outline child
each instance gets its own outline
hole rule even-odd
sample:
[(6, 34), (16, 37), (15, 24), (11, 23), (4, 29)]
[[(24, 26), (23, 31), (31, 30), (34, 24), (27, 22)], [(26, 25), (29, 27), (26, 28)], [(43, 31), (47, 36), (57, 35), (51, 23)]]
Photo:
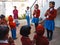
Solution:
[(57, 11), (58, 10), (54, 9), (55, 5), (55, 2), (54, 1), (50, 1), (49, 3), (49, 7), (51, 7), (46, 11), (45, 18), (46, 16), (45, 23), (44, 25), (47, 30), (47, 38), (51, 41), (52, 40), (53, 32), (55, 28), (55, 24), (54, 19), (55, 19), (57, 15)]
[(30, 32), (31, 28), (30, 26), (24, 25), (26, 26), (22, 26), (20, 30), (20, 34), (22, 35), (21, 39), (22, 45), (32, 45), (32, 43), (29, 37)]
[(26, 18), (28, 26), (30, 26), (30, 19), (29, 15), (30, 15), (29, 7), (27, 7), (26, 14)]
[(49, 43), (48, 39), (44, 36), (43, 36), (45, 31), (44, 27), (40, 24), (36, 27), (36, 34), (34, 36), (34, 43), (37, 45), (49, 45)]
[(10, 15), (8, 19), (9, 21), (9, 25), (11, 29), (12, 37), (14, 40), (17, 39), (16, 36), (16, 24), (17, 23), (13, 22), (13, 19), (11, 15)]
[(2, 13), (1, 16), (1, 24), (6, 24), (7, 26), (7, 22), (4, 15)]
[(16, 24), (17, 27), (19, 25), (18, 20), (18, 11), (16, 6), (14, 6), (14, 8), (13, 13)]
[(39, 8), (38, 4), (35, 4), (34, 8), (35, 8), (33, 13), (33, 17), (32, 21), (35, 25), (35, 29), (36, 28), (39, 22), (40, 10), (37, 8)]
[(16, 6), (14, 6), (13, 15), (14, 13), (14, 19), (18, 19), (18, 11)]
[[(9, 40), (8, 35), (9, 35), (9, 27), (7, 25), (0, 25), (0, 45), (15, 45), (13, 40), (12, 40), (12, 38)], [(11, 41), (10, 40), (11, 40)], [(11, 43), (10, 42), (11, 42)]]

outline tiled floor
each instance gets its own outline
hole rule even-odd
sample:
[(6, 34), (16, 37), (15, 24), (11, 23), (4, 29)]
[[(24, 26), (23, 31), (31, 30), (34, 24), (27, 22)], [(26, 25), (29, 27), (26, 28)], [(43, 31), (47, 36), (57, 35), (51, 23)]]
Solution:
[[(55, 28), (54, 35), (53, 36), (53, 40), (49, 42), (51, 43), (48, 45), (60, 45), (60, 28)], [(19, 33), (20, 29), (22, 25), (26, 25), (26, 20), (22, 20), (24, 21), (20, 21), (20, 24), (18, 28), (17, 26), (17, 38), (19, 38), (15, 40), (15, 44), (18, 45), (22, 45), (20, 40), (21, 36)], [(32, 41), (33, 38), (35, 29), (34, 26), (30, 26), (32, 27), (30, 37)], [(46, 30), (44, 35), (46, 36)], [(11, 32), (9, 33), (10, 35), (11, 37)]]

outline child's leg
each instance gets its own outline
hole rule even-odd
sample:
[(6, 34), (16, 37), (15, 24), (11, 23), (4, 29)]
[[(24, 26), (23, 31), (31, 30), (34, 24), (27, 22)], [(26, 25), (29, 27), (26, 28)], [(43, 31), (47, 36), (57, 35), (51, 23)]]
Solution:
[(47, 37), (49, 40), (49, 30), (47, 28)]
[(54, 31), (50, 31), (50, 38), (52, 41), (53, 32)]
[(35, 29), (36, 31), (36, 27), (38, 26), (38, 23), (35, 23)]
[(30, 26), (30, 20), (29, 16), (26, 16), (28, 26)]
[(11, 30), (12, 34), (12, 38), (15, 39), (16, 39), (16, 29), (13, 29)]

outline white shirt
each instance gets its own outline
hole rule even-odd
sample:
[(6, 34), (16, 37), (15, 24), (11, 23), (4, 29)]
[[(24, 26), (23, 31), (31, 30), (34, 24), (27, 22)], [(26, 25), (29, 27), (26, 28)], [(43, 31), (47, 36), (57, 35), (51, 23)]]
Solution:
[(30, 15), (30, 11), (28, 10), (26, 10), (26, 16), (29, 16)]

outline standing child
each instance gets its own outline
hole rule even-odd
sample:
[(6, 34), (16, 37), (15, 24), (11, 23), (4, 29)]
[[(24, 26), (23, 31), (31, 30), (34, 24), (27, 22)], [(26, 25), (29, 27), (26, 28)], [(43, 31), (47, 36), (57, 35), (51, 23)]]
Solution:
[(22, 26), (20, 30), (20, 34), (22, 35), (21, 39), (22, 45), (32, 45), (32, 43), (29, 37), (30, 32), (31, 28), (32, 27), (25, 25), (27, 26)]
[(9, 27), (6, 25), (2, 25), (1, 23), (0, 28), (0, 45), (15, 45), (13, 39), (11, 37), (10, 39), (8, 38), (9, 34)]
[(16, 24), (17, 23), (13, 22), (13, 19), (11, 15), (8, 17), (9, 23), (9, 25), (11, 29), (12, 37), (14, 40), (17, 39), (16, 36)]
[(46, 12), (45, 17), (46, 17), (45, 21), (45, 25), (44, 23), (46, 30), (47, 28), (47, 38), (50, 40), (52, 40), (53, 32), (55, 28), (55, 24), (54, 19), (55, 19), (57, 15), (57, 11), (58, 10), (54, 9), (55, 5), (55, 2), (54, 1), (50, 1), (49, 4), (49, 8)]
[(44, 36), (43, 36), (45, 31), (44, 27), (40, 24), (36, 27), (36, 34), (34, 36), (34, 43), (37, 45), (49, 45), (49, 43), (48, 39)]
[(29, 15), (30, 15), (29, 7), (27, 7), (26, 14), (26, 18), (28, 26), (30, 26), (30, 19)]
[(16, 24), (17, 27), (19, 25), (18, 18), (18, 11), (16, 6), (14, 6), (14, 8), (13, 13)]
[(35, 25), (35, 29), (36, 28), (39, 22), (40, 11), (39, 8), (38, 4), (35, 4), (34, 8), (35, 8), (33, 13), (33, 17), (32, 21)]

